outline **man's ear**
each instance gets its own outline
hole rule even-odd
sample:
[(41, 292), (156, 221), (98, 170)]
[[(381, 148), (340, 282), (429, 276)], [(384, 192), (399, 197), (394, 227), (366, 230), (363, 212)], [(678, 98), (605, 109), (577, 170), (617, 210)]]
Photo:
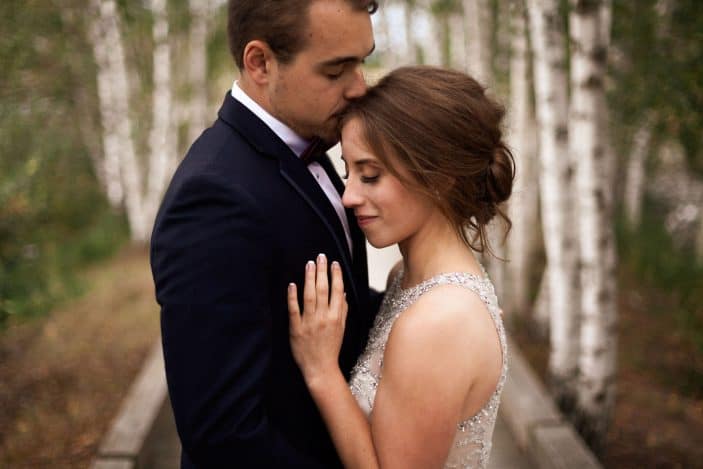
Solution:
[(244, 70), (252, 79), (257, 84), (262, 85), (267, 83), (272, 61), (275, 60), (273, 53), (266, 42), (259, 40), (254, 40), (247, 43), (243, 52), (243, 66)]

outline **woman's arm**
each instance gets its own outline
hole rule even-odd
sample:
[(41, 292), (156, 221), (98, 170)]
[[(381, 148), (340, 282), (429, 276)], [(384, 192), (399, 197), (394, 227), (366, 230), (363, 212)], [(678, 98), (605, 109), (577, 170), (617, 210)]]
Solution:
[(319, 255), (316, 264), (311, 261), (306, 265), (303, 299), (304, 312), (301, 317), (297, 296), (297, 287), (293, 284), (289, 285), (288, 293), (291, 345), (294, 357), (301, 369), (307, 386), (327, 426), (340, 458), (346, 468), (374, 469), (378, 466), (368, 421), (356, 402), (338, 365), (338, 357), (343, 335), (347, 311), (341, 269), (337, 263), (333, 262), (330, 270), (332, 279), (331, 296), (327, 278), (327, 261), (324, 255)]
[[(486, 309), (474, 294), (455, 287), (440, 287), (427, 294), (404, 312), (393, 327), (384, 354), (383, 380), (379, 384), (370, 423), (360, 409), (337, 364), (337, 356), (341, 340), (346, 309), (339, 306), (343, 303), (343, 285), (338, 267), (333, 264), (330, 304), (325, 262), (323, 258), (307, 265), (304, 292), (304, 312), (301, 317), (295, 285), (290, 286), (288, 296), (293, 354), (303, 373), (307, 385), (325, 421), (341, 460), (347, 468), (417, 468), (440, 467), (445, 461), (466, 403), (468, 392), (486, 364), (480, 355), (491, 356), (486, 351), (485, 328), (468, 326), (466, 306)], [(486, 400), (479, 396), (480, 404)]]
[(457, 424), (476, 413), (490, 397), (500, 374), (501, 366), (501, 350), (495, 328), (484, 304), (475, 293), (455, 285), (436, 286), (402, 313), (394, 323), (386, 345), (383, 361), (383, 377), (378, 386), (370, 421), (373, 440), (381, 468), (424, 468), (443, 467), (457, 431)]

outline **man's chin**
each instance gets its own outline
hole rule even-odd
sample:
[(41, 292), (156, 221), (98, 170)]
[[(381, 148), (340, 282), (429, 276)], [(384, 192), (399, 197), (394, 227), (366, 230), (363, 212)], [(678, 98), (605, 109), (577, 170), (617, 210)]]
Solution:
[(332, 144), (335, 144), (339, 142), (341, 138), (341, 130), (339, 124), (339, 119), (336, 117), (332, 119), (333, 125), (330, 126), (330, 128), (326, 129), (326, 135), (319, 137), (328, 142)]
[(326, 130), (322, 130), (317, 133), (317, 137), (324, 141), (329, 147), (333, 146), (340, 141), (340, 133), (335, 129), (332, 131)]

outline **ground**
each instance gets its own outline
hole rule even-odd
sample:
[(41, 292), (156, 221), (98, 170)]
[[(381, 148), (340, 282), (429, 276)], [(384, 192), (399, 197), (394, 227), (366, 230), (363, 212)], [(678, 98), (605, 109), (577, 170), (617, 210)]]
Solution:
[[(657, 293), (642, 291), (642, 287), (622, 280), (619, 299), (617, 396), (614, 417), (608, 436), (606, 454), (601, 457), (604, 467), (613, 469), (646, 468), (703, 468), (703, 391), (700, 387), (700, 379), (691, 376), (703, 372), (701, 351), (674, 327), (671, 315), (651, 314), (650, 301), (668, 301), (666, 291)], [(547, 341), (529, 333), (527, 327), (513, 327), (512, 335), (539, 376), (545, 377), (548, 357)]]
[[(82, 274), (87, 288), (86, 294), (41, 318), (14, 324), (0, 334), (0, 468), (41, 467), (64, 468), (87, 467), (150, 347), (158, 338), (158, 309), (154, 299), (146, 252), (129, 248), (112, 259), (89, 269)], [(670, 317), (646, 314), (644, 296), (636, 287), (624, 285), (621, 291), (619, 331), (620, 343), (617, 406), (604, 461), (605, 468), (703, 468), (703, 391), (687, 384), (686, 370), (700, 370), (701, 354), (684, 337), (672, 332)], [(512, 334), (540, 376), (544, 376), (547, 350), (544, 343), (518, 327)]]
[(14, 468), (35, 467), (67, 468), (88, 467), (102, 436), (117, 412), (120, 403), (151, 345), (158, 339), (158, 309), (155, 301), (146, 252), (142, 250), (126, 250), (111, 260), (91, 268), (82, 274), (86, 287), (86, 294), (41, 318), (12, 324), (6, 331), (0, 331), (0, 467)]

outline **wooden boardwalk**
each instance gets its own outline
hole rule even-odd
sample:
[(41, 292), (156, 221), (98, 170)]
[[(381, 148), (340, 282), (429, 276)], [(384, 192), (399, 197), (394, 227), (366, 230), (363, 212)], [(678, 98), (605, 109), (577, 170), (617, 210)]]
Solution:
[[(154, 469), (169, 469), (178, 468), (180, 464), (180, 445), (171, 413), (167, 412), (161, 418), (159, 424), (158, 438), (153, 439), (151, 453), (147, 456), (150, 462), (148, 466)], [(489, 469), (531, 469), (536, 466), (531, 465), (527, 457), (521, 452), (503, 419), (498, 419), (493, 438), (493, 449), (489, 465)]]

